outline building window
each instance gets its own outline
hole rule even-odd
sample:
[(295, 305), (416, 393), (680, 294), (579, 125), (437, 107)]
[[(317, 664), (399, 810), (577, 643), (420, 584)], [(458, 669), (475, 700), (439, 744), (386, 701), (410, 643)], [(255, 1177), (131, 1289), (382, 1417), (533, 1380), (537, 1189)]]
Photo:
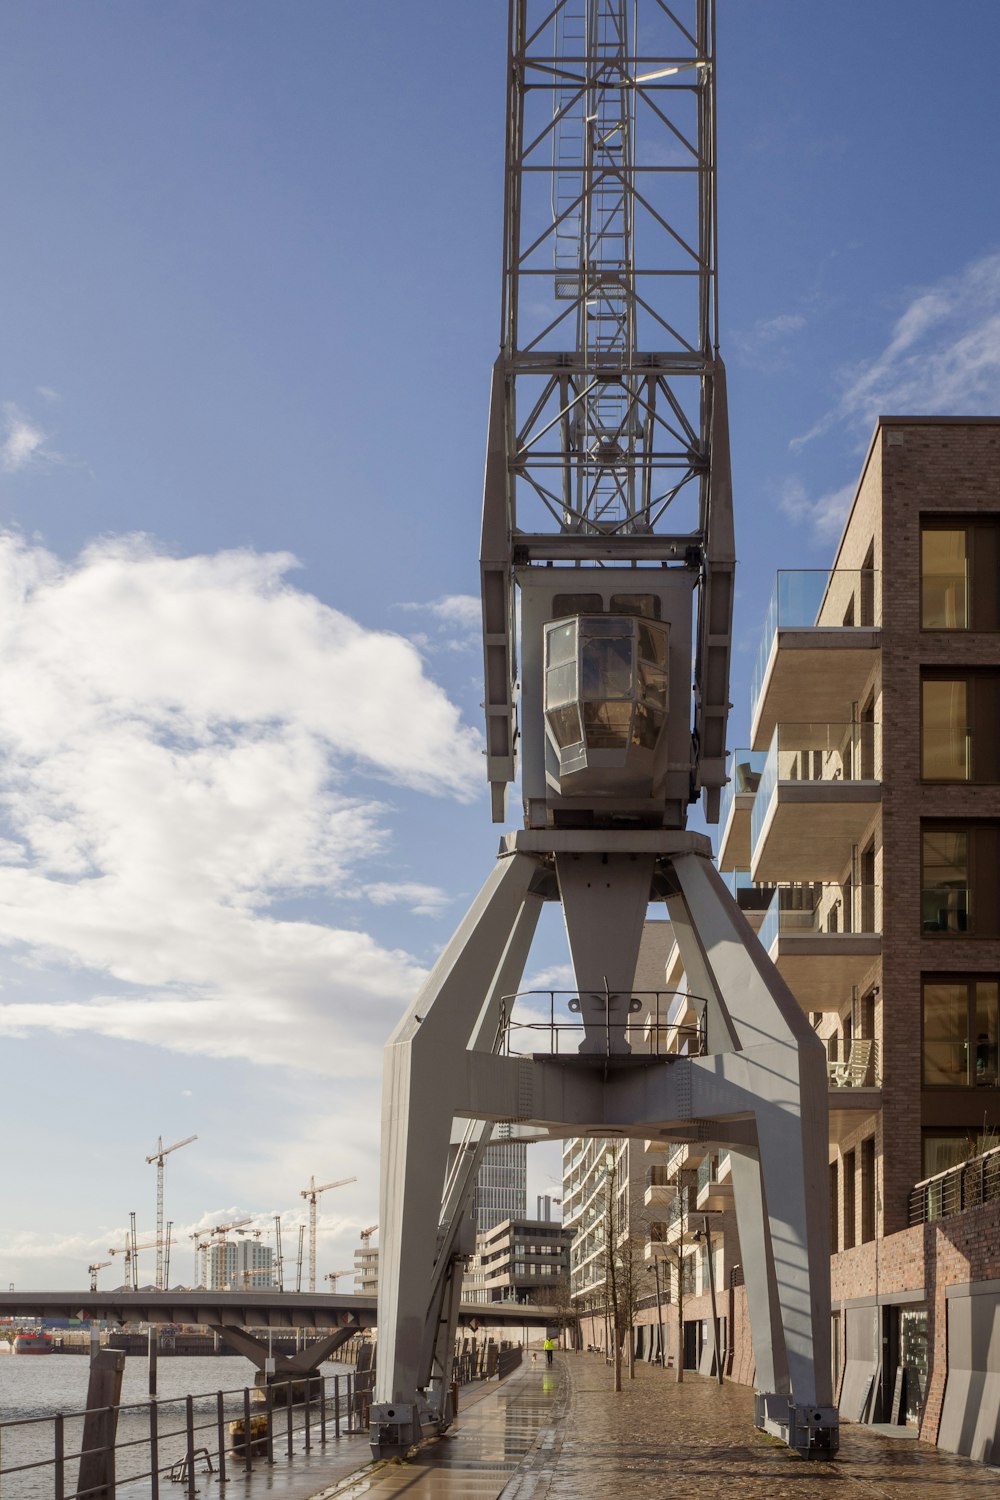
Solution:
[(999, 824), (964, 822), (947, 824), (927, 821), (922, 826), (922, 927), (924, 933), (968, 934), (981, 937), (997, 936), (1000, 931), (1000, 911), (997, 906), (1000, 893), (1000, 830)]
[(856, 1242), (855, 1227), (856, 1177), (856, 1154), (853, 1150), (843, 1155), (843, 1241), (845, 1250), (854, 1247)]
[(1000, 675), (995, 672), (960, 672), (952, 670), (927, 670), (922, 673), (921, 694), (921, 773), (924, 780), (990, 782), (1000, 781)]
[(866, 1243), (874, 1240), (876, 1225), (876, 1170), (875, 1137), (870, 1137), (861, 1143), (861, 1242)]
[(924, 977), (923, 986), (923, 1083), (930, 1087), (996, 1087), (998, 1080), (998, 1011), (1000, 1007), (1000, 984), (996, 978), (978, 976)]
[(1000, 592), (996, 587), (1000, 557), (1000, 524), (995, 517), (970, 518), (924, 518), (921, 529), (921, 624), (924, 629), (966, 630), (994, 630), (1000, 628)]

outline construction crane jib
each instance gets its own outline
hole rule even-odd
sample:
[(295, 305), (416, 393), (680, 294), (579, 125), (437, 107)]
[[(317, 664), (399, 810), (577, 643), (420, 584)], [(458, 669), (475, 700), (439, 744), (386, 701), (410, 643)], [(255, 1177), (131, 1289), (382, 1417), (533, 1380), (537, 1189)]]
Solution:
[[(836, 1451), (838, 1421), (831, 1390), (826, 1068), (822, 1045), (715, 870), (709, 839), (685, 826), (694, 801), (717, 823), (725, 769), (735, 560), (726, 381), (718, 343), (715, 0), (509, 0), (501, 340), (490, 395), (481, 546), (487, 768), (494, 821), (506, 821), (508, 788), (520, 772), (523, 825), (503, 835), (497, 864), (386, 1047), (383, 1080), (379, 1287), (380, 1356), (370, 1422), (373, 1453), (389, 1457), (452, 1421), (451, 1359), (476, 1176), (496, 1124), (523, 1140), (621, 1136), (670, 1143), (695, 1139), (729, 1151), (756, 1368), (758, 1423), (806, 1455)], [(517, 1055), (518, 990), (543, 903), (562, 905), (575, 989), (559, 1003), (559, 1062), (540, 1057), (537, 1017)], [(665, 902), (700, 1026), (700, 1051), (659, 1046), (659, 1007), (633, 990), (649, 903)], [(574, 1025), (580, 1038), (573, 1068), (564, 1059)]]

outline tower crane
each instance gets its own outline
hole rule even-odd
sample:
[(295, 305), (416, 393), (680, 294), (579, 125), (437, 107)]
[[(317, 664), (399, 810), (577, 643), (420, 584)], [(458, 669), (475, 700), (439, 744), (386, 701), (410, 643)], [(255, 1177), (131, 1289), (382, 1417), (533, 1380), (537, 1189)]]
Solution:
[(155, 1239), (141, 1244), (136, 1241), (134, 1236), (130, 1234), (125, 1245), (120, 1247), (110, 1247), (108, 1252), (110, 1256), (125, 1255), (125, 1273), (126, 1289), (138, 1290), (138, 1252), (162, 1248)]
[[(521, 825), (503, 835), (498, 862), (385, 1048), (381, 1163), (379, 1357), (370, 1423), (375, 1457), (393, 1457), (452, 1421), (451, 1359), (474, 1183), (496, 1121), (510, 1120), (519, 1140), (615, 1136), (687, 1141), (697, 1120), (700, 1139), (730, 1148), (757, 1375), (759, 1423), (804, 1454), (835, 1452), (839, 1425), (831, 1387), (826, 1065), (821, 1042), (715, 869), (708, 837), (687, 827), (689, 805), (701, 800), (707, 823), (718, 823), (725, 768), (735, 560), (726, 378), (718, 338), (714, 0), (509, 0), (500, 354), (494, 366), (488, 419), (480, 553), (487, 763), (494, 822), (507, 822), (507, 792), (520, 769)], [(649, 902), (664, 902), (690, 985), (703, 1000), (708, 1054), (663, 1060), (632, 1051), (639, 953)], [(580, 1041), (572, 1070), (543, 1057), (490, 1056), (508, 1023), (544, 902), (560, 903), (573, 967), (574, 989), (559, 1005)], [(480, 1132), (457, 1157), (451, 1147), (458, 1119)]]
[(309, 1290), (314, 1292), (316, 1288), (317, 1254), (317, 1200), (319, 1195), (328, 1190), (356, 1182), (356, 1175), (317, 1186), (314, 1177), (310, 1177), (310, 1185), (299, 1193), (309, 1204)]
[(331, 1292), (336, 1293), (338, 1285), (338, 1281), (340, 1277), (354, 1274), (354, 1267), (326, 1273), (323, 1279), (331, 1283)]
[(113, 1260), (92, 1263), (88, 1268), (88, 1273), (90, 1277), (90, 1288), (91, 1292), (97, 1292), (97, 1277), (99, 1271), (113, 1264)]
[(274, 1214), (276, 1254), (276, 1282), (277, 1288), (280, 1293), (284, 1292), (283, 1262), (281, 1232), (281, 1214)]
[(298, 1233), (297, 1263), (296, 1280), (296, 1293), (301, 1292), (302, 1288), (303, 1253), (304, 1249), (305, 1225), (300, 1225)]
[[(156, 1163), (157, 1167), (156, 1236), (158, 1242), (164, 1242), (164, 1195), (165, 1157), (198, 1139), (197, 1135), (193, 1135), (176, 1142), (167, 1147), (163, 1147), (162, 1136), (158, 1138), (156, 1152), (145, 1157), (146, 1164)], [(156, 1288), (162, 1291), (165, 1287), (166, 1266), (163, 1249), (159, 1248), (157, 1253)]]
[(363, 1244), (368, 1245), (371, 1237), (378, 1230), (378, 1223), (365, 1227), (360, 1232), (360, 1238)]

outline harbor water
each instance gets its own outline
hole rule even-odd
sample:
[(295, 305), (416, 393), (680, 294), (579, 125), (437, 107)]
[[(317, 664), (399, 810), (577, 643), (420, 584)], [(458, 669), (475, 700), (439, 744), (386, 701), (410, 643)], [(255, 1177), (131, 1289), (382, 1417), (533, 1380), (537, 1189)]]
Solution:
[[(243, 1388), (253, 1387), (256, 1370), (252, 1362), (237, 1356), (202, 1357), (163, 1356), (157, 1361), (159, 1461), (161, 1467), (185, 1456), (185, 1438), (163, 1436), (184, 1428), (186, 1396), (194, 1395), (194, 1423), (211, 1425), (217, 1413), (216, 1392), (226, 1390), (225, 1407), (226, 1419), (243, 1417)], [(0, 1359), (0, 1423), (64, 1414), (82, 1412), (85, 1406), (89, 1374), (89, 1360), (76, 1355), (51, 1354), (44, 1356), (6, 1356)], [(54, 1500), (55, 1482), (52, 1466), (11, 1475), (13, 1466), (53, 1457), (53, 1423), (45, 1421), (26, 1427), (0, 1428), (0, 1500)], [(142, 1357), (126, 1359), (118, 1433), (117, 1478), (123, 1480), (149, 1469), (148, 1364)], [(83, 1416), (65, 1421), (65, 1450), (68, 1455), (80, 1451)], [(353, 1373), (350, 1366), (328, 1361), (318, 1373), (328, 1377)], [(216, 1447), (214, 1430), (208, 1428), (195, 1438), (198, 1446)], [(75, 1483), (77, 1460), (67, 1460), (68, 1492)]]

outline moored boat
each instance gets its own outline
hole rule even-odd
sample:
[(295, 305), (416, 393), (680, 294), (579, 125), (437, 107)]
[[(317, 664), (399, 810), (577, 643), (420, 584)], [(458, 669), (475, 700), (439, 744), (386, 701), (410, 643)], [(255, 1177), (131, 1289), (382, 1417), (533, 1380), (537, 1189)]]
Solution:
[(18, 1332), (11, 1341), (11, 1353), (16, 1354), (23, 1354), (32, 1355), (49, 1354), (53, 1352), (51, 1339), (42, 1332)]

